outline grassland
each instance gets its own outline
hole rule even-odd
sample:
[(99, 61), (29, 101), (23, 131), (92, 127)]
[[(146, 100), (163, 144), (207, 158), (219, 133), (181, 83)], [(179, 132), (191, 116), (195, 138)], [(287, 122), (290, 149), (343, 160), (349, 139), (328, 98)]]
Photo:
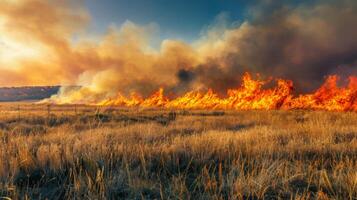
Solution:
[(19, 104), (1, 104), (0, 111), (0, 197), (16, 199), (211, 199), (357, 199), (357, 113), (352, 113), (297, 111), (192, 111), (130, 110), (114, 108), (98, 108), (83, 106), (58, 106), (48, 107), (41, 105)]

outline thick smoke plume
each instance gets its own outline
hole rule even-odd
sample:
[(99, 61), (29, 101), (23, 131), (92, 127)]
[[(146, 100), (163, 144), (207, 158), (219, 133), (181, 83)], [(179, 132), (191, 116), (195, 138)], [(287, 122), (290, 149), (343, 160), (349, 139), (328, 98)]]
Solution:
[(357, 1), (319, 1), (312, 5), (303, 5), (292, 7), (281, 5), (276, 7), (268, 12), (264, 12), (265, 5), (252, 11), (255, 18), (250, 22), (245, 22), (235, 29), (226, 30), (222, 38), (218, 40), (214, 38), (204, 43), (205, 49), (205, 54), (211, 53), (204, 63), (193, 69), (194, 74), (199, 74), (198, 81), (209, 87), (216, 89), (231, 87), (237, 82), (237, 75), (245, 71), (255, 72), (270, 76), (292, 79), (300, 90), (310, 90), (320, 85), (324, 76), (346, 70), (341, 68), (354, 68), (357, 60), (357, 38), (353, 36), (357, 33)]
[(0, 2), (0, 79), (0, 85), (46, 85), (50, 84), (77, 85), (83, 87), (63, 87), (58, 95), (54, 96), (51, 100), (61, 103), (85, 103), (98, 102), (104, 99), (114, 97), (120, 92), (125, 95), (135, 92), (147, 95), (161, 87), (166, 88), (170, 94), (177, 94), (190, 90), (198, 90), (211, 88), (218, 92), (225, 92), (227, 88), (236, 88), (240, 83), (240, 77), (245, 72), (259, 73), (263, 76), (273, 76), (293, 80), (296, 88), (301, 91), (311, 90), (320, 85), (326, 75), (338, 73), (344, 75), (355, 72), (357, 59), (357, 2), (352, 0), (319, 1), (295, 5), (283, 3), (260, 3), (250, 9), (246, 21), (234, 26), (218, 23), (205, 32), (197, 41), (190, 44), (180, 41), (167, 39), (162, 42), (159, 50), (150, 47), (150, 43), (153, 35), (158, 31), (155, 24), (141, 26), (128, 21), (120, 27), (111, 26), (103, 36), (88, 36), (86, 29), (90, 21), (90, 15), (83, 7), (79, 1), (23, 0), (5, 0)]

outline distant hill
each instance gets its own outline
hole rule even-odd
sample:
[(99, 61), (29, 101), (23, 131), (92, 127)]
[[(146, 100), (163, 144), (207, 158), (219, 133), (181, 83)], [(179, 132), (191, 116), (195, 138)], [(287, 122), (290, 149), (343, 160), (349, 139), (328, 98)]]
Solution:
[(61, 86), (36, 86), (32, 87), (6, 87), (0, 88), (0, 102), (7, 102), (20, 101), (41, 100), (49, 97), (55, 94), (59, 91), (60, 87)]

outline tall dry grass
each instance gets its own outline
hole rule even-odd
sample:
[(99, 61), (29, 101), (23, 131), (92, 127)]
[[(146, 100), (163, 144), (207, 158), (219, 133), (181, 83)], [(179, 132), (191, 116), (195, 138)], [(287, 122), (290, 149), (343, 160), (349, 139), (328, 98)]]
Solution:
[(51, 113), (51, 116), (35, 115), (24, 115), (20, 118), (15, 115), (2, 116), (0, 126), (0, 196), (15, 199), (243, 199), (357, 199), (357, 113), (310, 112), (306, 111), (253, 111), (231, 112), (206, 112), (202, 111), (188, 112), (179, 111), (175, 116), (167, 111), (113, 111), (107, 112), (68, 114)]

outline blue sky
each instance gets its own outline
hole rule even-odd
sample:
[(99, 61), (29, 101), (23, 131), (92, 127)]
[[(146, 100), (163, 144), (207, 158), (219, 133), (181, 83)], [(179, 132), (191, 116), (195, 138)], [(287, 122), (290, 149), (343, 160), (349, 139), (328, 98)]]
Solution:
[(227, 14), (232, 21), (242, 21), (246, 13), (246, 9), (249, 1), (241, 0), (86, 0), (86, 5), (92, 17), (92, 22), (91, 29), (98, 33), (104, 32), (109, 25), (115, 24), (119, 26), (127, 20), (131, 21), (138, 24), (145, 25), (151, 23), (156, 23), (160, 29), (160, 39), (171, 38), (180, 39), (188, 41), (192, 41), (198, 37), (201, 31), (211, 24), (217, 16), (223, 13)]

